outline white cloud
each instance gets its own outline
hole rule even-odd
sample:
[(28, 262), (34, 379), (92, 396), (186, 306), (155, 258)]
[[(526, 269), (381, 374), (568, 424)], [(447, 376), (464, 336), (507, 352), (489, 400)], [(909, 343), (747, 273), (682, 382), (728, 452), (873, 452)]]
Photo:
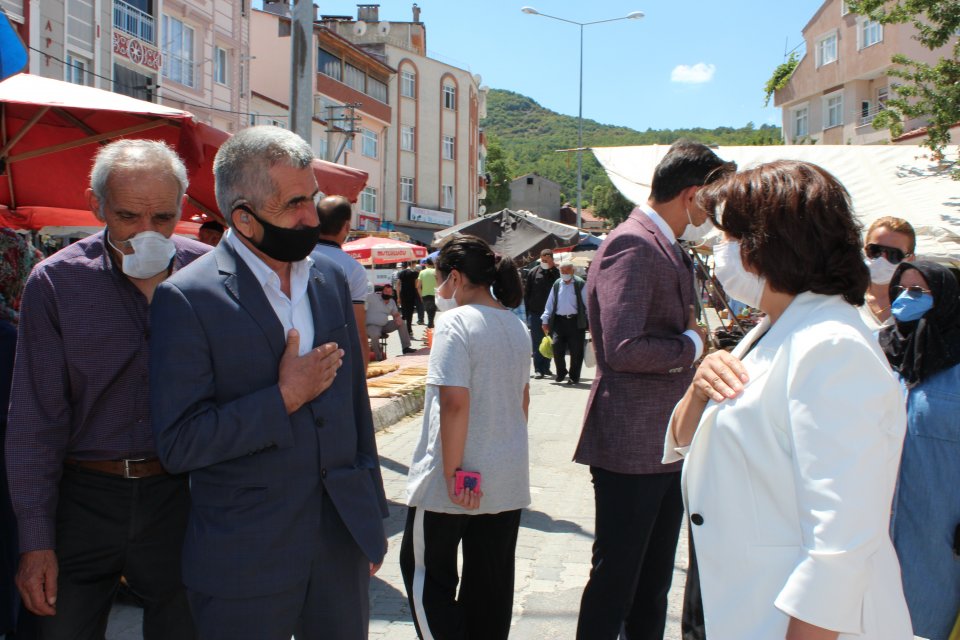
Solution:
[(672, 82), (691, 84), (697, 84), (709, 82), (712, 79), (716, 69), (715, 65), (701, 62), (691, 66), (689, 65), (678, 65), (672, 70), (671, 77)]

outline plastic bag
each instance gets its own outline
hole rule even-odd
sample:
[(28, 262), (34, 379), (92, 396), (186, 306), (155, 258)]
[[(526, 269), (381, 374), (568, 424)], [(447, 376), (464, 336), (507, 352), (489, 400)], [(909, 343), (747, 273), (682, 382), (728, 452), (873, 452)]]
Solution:
[(592, 340), (592, 336), (588, 333), (585, 339), (583, 364), (587, 367), (592, 368), (596, 366), (596, 358)]
[(553, 346), (552, 339), (548, 336), (544, 336), (539, 346), (539, 350), (540, 354), (546, 358), (551, 359), (553, 358)]

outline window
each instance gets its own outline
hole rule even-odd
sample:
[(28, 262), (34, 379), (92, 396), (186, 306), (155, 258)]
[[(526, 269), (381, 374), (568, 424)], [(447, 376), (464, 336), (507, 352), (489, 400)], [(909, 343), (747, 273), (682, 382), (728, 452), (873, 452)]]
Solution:
[(66, 57), (65, 72), (65, 80), (75, 84), (86, 85), (90, 78), (89, 69), (92, 63), (87, 59), (71, 53), (68, 53)]
[(858, 22), (858, 49), (863, 49), (882, 42), (883, 38), (883, 26), (877, 21), (863, 18)]
[(836, 93), (824, 97), (824, 129), (832, 127), (843, 125), (843, 93)]
[(843, 0), (841, 3), (841, 16), (846, 16), (849, 12), (849, 8), (847, 0)]
[(411, 203), (415, 203), (414, 196), (414, 178), (406, 177), (402, 177), (400, 183), (401, 190), (400, 191), (400, 198), (401, 202)]
[(878, 110), (882, 110), (884, 109), (889, 96), (889, 87), (879, 87), (877, 90), (877, 102)]
[(442, 185), (442, 204), (441, 208), (451, 210), (455, 209), (454, 187), (451, 185)]
[(361, 151), (363, 155), (373, 158), (378, 158), (378, 135), (376, 132), (363, 128), (365, 129), (361, 129), (362, 141), (362, 147)]
[(388, 93), (387, 84), (372, 77), (367, 77), (367, 94), (379, 101), (385, 104), (388, 103)]
[(793, 115), (792, 119), (793, 125), (793, 138), (795, 139), (804, 137), (809, 135), (808, 122), (808, 108), (805, 104), (804, 106), (793, 109)]
[(442, 157), (446, 160), (454, 160), (455, 154), (455, 137), (443, 135), (443, 140)]
[(218, 46), (214, 48), (214, 80), (219, 84), (224, 85), (228, 85), (228, 61), (227, 50)]
[(326, 135), (322, 135), (319, 140), (318, 144), (318, 148), (317, 155), (320, 159), (326, 160), (330, 159), (327, 157), (328, 153), (328, 141)]
[(816, 66), (819, 67), (836, 61), (838, 56), (837, 41), (837, 34), (835, 31), (819, 39), (816, 44)]
[(318, 63), (318, 72), (334, 79), (340, 81), (342, 77), (342, 68), (340, 58), (332, 54), (321, 48), (318, 48), (317, 65)]
[(365, 92), (366, 89), (365, 82), (366, 77), (364, 72), (360, 69), (348, 63), (344, 63), (344, 83), (353, 88), (361, 92)]
[(167, 15), (163, 15), (163, 36), (165, 45), (163, 52), (163, 77), (188, 87), (195, 87), (194, 66), (194, 29), (175, 18)]
[(456, 110), (456, 90), (455, 86), (443, 84), (443, 107), (449, 109)]
[(415, 127), (411, 126), (401, 126), (401, 136), (400, 145), (402, 150), (409, 151), (415, 151)]
[(526, 183), (528, 186), (532, 186), (534, 183), (534, 178), (532, 177), (527, 177), (526, 179)]
[(360, 193), (360, 210), (366, 213), (377, 213), (377, 189), (372, 187), (367, 187)]
[(405, 71), (401, 71), (400, 90), (401, 96), (412, 98), (416, 98), (416, 77), (414, 73)]

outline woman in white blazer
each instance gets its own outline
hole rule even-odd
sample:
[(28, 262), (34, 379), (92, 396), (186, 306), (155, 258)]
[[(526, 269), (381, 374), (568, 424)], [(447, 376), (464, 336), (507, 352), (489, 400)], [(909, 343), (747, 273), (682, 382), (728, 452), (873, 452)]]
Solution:
[(685, 457), (682, 485), (698, 560), (707, 637), (711, 640), (833, 640), (837, 639), (908, 640), (913, 637), (902, 590), (898, 561), (888, 533), (890, 512), (905, 428), (904, 401), (895, 378), (854, 305), (862, 304), (869, 277), (861, 251), (859, 226), (851, 212), (847, 191), (829, 174), (812, 164), (782, 161), (759, 166), (703, 188), (698, 197), (726, 237), (715, 249), (717, 275), (728, 294), (768, 314), (731, 354), (716, 352), (703, 361), (690, 388), (676, 407), (666, 437), (664, 463)]

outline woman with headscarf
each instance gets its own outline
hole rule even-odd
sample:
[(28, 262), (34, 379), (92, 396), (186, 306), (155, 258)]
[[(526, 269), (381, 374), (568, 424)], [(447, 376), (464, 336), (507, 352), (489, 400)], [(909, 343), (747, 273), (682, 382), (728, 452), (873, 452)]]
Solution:
[(14, 580), (18, 561), (17, 532), (15, 517), (10, 503), (5, 464), (5, 440), (9, 397), (14, 361), (21, 294), (26, 280), (32, 268), (42, 257), (26, 238), (6, 228), (0, 228), (0, 637), (15, 630), (18, 602)]
[(947, 640), (960, 606), (960, 286), (949, 269), (932, 262), (918, 261), (913, 263), (902, 263), (891, 280), (889, 290), (895, 324), (880, 333), (880, 343), (890, 363), (907, 388), (907, 426), (892, 522), (892, 535), (900, 561), (905, 595), (916, 635), (929, 640)]

